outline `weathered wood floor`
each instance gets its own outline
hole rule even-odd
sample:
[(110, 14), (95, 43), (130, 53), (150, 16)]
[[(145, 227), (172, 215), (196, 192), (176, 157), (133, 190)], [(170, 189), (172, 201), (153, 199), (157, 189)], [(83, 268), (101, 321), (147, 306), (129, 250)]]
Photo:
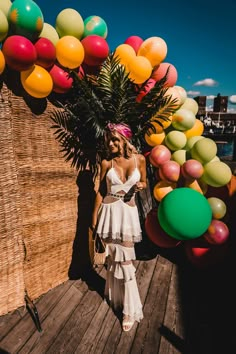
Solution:
[(25, 308), (21, 308), (9, 314), (0, 317), (0, 353), (17, 353), (21, 354), (32, 353), (44, 354), (73, 353), (85, 354), (90, 353), (131, 353), (135, 354), (168, 353), (206, 354), (217, 353), (227, 354), (235, 353), (234, 334), (234, 325), (235, 293), (234, 289), (235, 276), (232, 276), (232, 260), (225, 261), (224, 265), (210, 270), (196, 270), (183, 258), (182, 249), (162, 252), (157, 252), (151, 256), (136, 261), (138, 283), (144, 308), (144, 319), (133, 327), (131, 331), (126, 333), (122, 332), (119, 316), (113, 312), (103, 300), (102, 295), (104, 287), (106, 271), (104, 267), (96, 270), (83, 279), (75, 280), (69, 280), (40, 297), (35, 303), (39, 314), (42, 330), (38, 331), (29, 313)]

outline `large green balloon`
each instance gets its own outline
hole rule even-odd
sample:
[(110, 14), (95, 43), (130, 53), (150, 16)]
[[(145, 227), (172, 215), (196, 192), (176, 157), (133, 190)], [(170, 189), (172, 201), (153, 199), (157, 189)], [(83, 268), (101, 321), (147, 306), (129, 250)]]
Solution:
[(209, 203), (205, 196), (193, 189), (185, 187), (175, 189), (166, 195), (161, 201), (158, 208), (158, 217), (160, 225), (167, 234), (179, 240), (183, 240), (194, 239), (201, 236), (206, 231), (210, 224), (212, 219), (212, 211)]

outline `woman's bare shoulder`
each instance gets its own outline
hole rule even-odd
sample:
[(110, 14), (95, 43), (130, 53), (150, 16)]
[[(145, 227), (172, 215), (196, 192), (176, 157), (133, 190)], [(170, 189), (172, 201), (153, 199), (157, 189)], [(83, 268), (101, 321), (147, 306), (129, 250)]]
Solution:
[(144, 164), (146, 161), (145, 157), (143, 156), (145, 155), (143, 155), (139, 153), (140, 154), (135, 155), (137, 156), (137, 160), (138, 160), (140, 164)]
[(101, 166), (103, 169), (107, 169), (110, 168), (111, 160), (103, 159), (101, 162)]

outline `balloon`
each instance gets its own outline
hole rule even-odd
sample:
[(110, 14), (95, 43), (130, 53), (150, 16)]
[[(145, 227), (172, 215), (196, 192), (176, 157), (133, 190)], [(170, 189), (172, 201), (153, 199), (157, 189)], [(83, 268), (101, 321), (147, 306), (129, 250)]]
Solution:
[(213, 245), (208, 242), (203, 238), (196, 240), (190, 240), (184, 244), (185, 248), (185, 252), (188, 260), (196, 267), (200, 269), (204, 269), (215, 266), (219, 264), (224, 260), (228, 253), (229, 248), (227, 242), (222, 245)]
[(97, 35), (90, 35), (84, 38), (83, 38), (81, 42), (84, 48), (84, 52), (85, 54), (84, 59), (84, 63), (88, 65), (95, 66), (101, 65), (105, 60), (107, 57), (109, 53), (109, 47), (107, 41), (103, 38)]
[(12, 6), (12, 2), (9, 0), (1, 0), (0, 3), (0, 8), (5, 15), (7, 16), (10, 8)]
[(158, 167), (165, 162), (171, 159), (171, 153), (169, 149), (165, 146), (161, 144), (154, 147), (152, 149), (149, 155), (149, 160), (152, 165), (156, 167)]
[(33, 65), (35, 66), (26, 71), (22, 71), (20, 75), (22, 85), (26, 92), (33, 97), (38, 98), (44, 98), (48, 96), (51, 92), (53, 87), (53, 81), (50, 75), (47, 70), (38, 65)]
[(229, 166), (225, 163), (221, 161), (213, 161), (215, 162), (210, 162), (204, 165), (204, 172), (202, 178), (203, 181), (213, 187), (220, 187), (226, 185), (230, 181), (232, 176), (232, 172)]
[(150, 240), (155, 244), (160, 247), (166, 248), (170, 248), (175, 247), (181, 243), (181, 241), (175, 239), (166, 234), (164, 230), (161, 227), (157, 217), (157, 209), (152, 209), (147, 215), (145, 221), (145, 230)]
[(14, 0), (9, 10), (8, 15), (8, 19), (11, 30), (14, 34), (23, 36), (31, 40), (34, 40), (38, 38), (43, 28), (44, 20), (43, 15), (39, 6), (34, 1), (30, 0)]
[(146, 142), (147, 142), (148, 145), (152, 146), (161, 145), (165, 138), (165, 133), (163, 132), (159, 133), (152, 133), (149, 135), (146, 133), (144, 137)]
[(184, 184), (184, 186), (192, 189), (204, 195), (205, 195), (208, 189), (208, 188), (207, 184), (202, 181), (195, 179), (196, 180), (188, 179), (187, 179)]
[(129, 45), (134, 49), (136, 54), (137, 54), (138, 51), (140, 47), (143, 42), (143, 39), (141, 37), (137, 36), (131, 36), (127, 38), (124, 42), (124, 44), (128, 44)]
[(171, 160), (175, 161), (181, 166), (183, 165), (187, 158), (187, 151), (183, 149), (179, 149), (181, 150), (177, 150), (173, 152), (171, 156)]
[(203, 175), (204, 171), (203, 165), (197, 160), (193, 159), (188, 159), (181, 167), (181, 172), (184, 177), (190, 179), (198, 179)]
[(151, 37), (145, 40), (144, 40), (139, 49), (137, 55), (143, 56), (147, 58), (150, 62), (152, 66), (153, 67), (154, 67), (160, 64), (165, 58), (167, 54), (167, 45), (165, 41), (162, 38), (158, 37)]
[(167, 78), (165, 84), (164, 82), (164, 87), (171, 87), (175, 85), (177, 80), (178, 76), (176, 68), (172, 64), (168, 63), (162, 63), (153, 69), (151, 76), (154, 80), (159, 81), (166, 75), (168, 69), (168, 71)]
[(55, 64), (54, 65), (49, 72), (52, 78), (53, 82), (53, 91), (57, 93), (65, 93), (71, 88), (73, 83), (73, 79), (70, 77), (69, 76), (68, 72), (67, 72), (62, 68)]
[(98, 35), (106, 39), (108, 32), (107, 25), (105, 21), (99, 16), (88, 16), (84, 21), (84, 30), (83, 37), (85, 37), (93, 34)]
[(185, 133), (185, 135), (187, 138), (187, 140), (186, 144), (184, 148), (188, 151), (191, 151), (192, 148), (195, 143), (199, 140), (205, 138), (202, 136), (197, 136), (187, 137), (187, 136), (186, 133), (187, 132), (183, 132)]
[(170, 150), (175, 151), (181, 149), (185, 146), (187, 139), (183, 132), (175, 130), (173, 130), (166, 134), (165, 140), (165, 144)]
[(228, 227), (223, 221), (219, 220), (213, 219), (211, 223), (208, 228), (207, 232), (204, 233), (204, 238), (211, 244), (220, 245), (228, 240), (229, 236), (229, 229)]
[(158, 217), (161, 226), (167, 234), (177, 239), (182, 240), (194, 239), (202, 235), (208, 228), (212, 219), (212, 213), (211, 208), (206, 198), (200, 193), (192, 189), (185, 187), (177, 188), (167, 194), (161, 201), (158, 210)]
[(194, 114), (195, 116), (198, 112), (198, 103), (192, 98), (187, 97), (181, 107), (182, 108), (188, 109), (192, 111)]
[(5, 58), (1, 50), (0, 51), (0, 74), (2, 74), (5, 69)]
[(78, 39), (81, 39), (83, 35), (84, 29), (84, 22), (79, 12), (74, 9), (70, 8), (65, 8), (67, 9), (64, 9), (57, 15), (56, 19), (55, 28), (59, 36), (59, 37), (68, 36), (72, 36)]
[(13, 35), (5, 39), (2, 49), (7, 65), (12, 69), (18, 71), (23, 71), (29, 69), (36, 61), (37, 57), (37, 53), (35, 48), (33, 44), (30, 40), (23, 36)]
[(191, 149), (191, 154), (192, 158), (197, 160), (201, 162), (203, 164), (205, 164), (211, 160), (216, 156), (217, 151), (217, 147), (216, 143), (212, 139), (203, 137), (205, 138), (201, 139), (199, 139), (193, 146)]
[[(154, 87), (156, 82), (155, 80), (150, 78), (144, 86), (142, 90), (141, 90), (137, 96), (136, 101), (139, 102), (143, 99), (144, 95), (145, 97), (147, 93)], [(157, 130), (156, 132), (158, 132)], [(161, 132), (160, 130), (159, 132)]]
[(189, 129), (184, 131), (185, 134), (187, 138), (189, 138), (193, 136), (201, 136), (203, 134), (204, 130), (204, 125), (199, 119), (195, 119), (195, 122), (192, 128)]
[(183, 87), (176, 85), (175, 84), (174, 89), (176, 89), (177, 90), (180, 97), (180, 105), (182, 105), (186, 99), (187, 98), (187, 94), (186, 90)]
[(0, 8), (0, 42), (2, 42), (7, 36), (9, 27), (7, 18), (3, 11)]
[(214, 220), (215, 219), (221, 219), (225, 216), (227, 208), (225, 203), (222, 199), (215, 197), (210, 197), (209, 196), (208, 201), (211, 207)]
[(185, 131), (192, 128), (194, 126), (196, 118), (192, 111), (188, 110), (189, 109), (179, 108), (172, 116), (172, 125), (176, 130)]
[(153, 194), (155, 199), (160, 202), (166, 195), (172, 191), (177, 187), (176, 183), (169, 182), (162, 180), (158, 182), (157, 183), (154, 187), (153, 192)]
[(47, 38), (48, 39), (56, 46), (57, 43), (59, 39), (59, 36), (56, 30), (53, 26), (49, 24), (44, 22), (43, 28), (41, 32), (39, 37)]
[(164, 163), (159, 166), (159, 174), (161, 179), (166, 181), (169, 182), (176, 182), (179, 180), (180, 174), (180, 165), (176, 162), (172, 160), (170, 160)]
[(56, 57), (58, 61), (63, 67), (71, 69), (74, 69), (80, 66), (84, 59), (85, 54), (83, 46), (79, 39), (73, 36), (68, 35), (61, 38), (60, 38), (56, 45)]
[(128, 64), (128, 70), (130, 71), (129, 78), (137, 84), (141, 84), (145, 82), (150, 76), (152, 71), (152, 67), (150, 62), (146, 57), (142, 56), (139, 55), (131, 59)]
[(128, 65), (131, 60), (136, 57), (136, 55), (135, 51), (132, 47), (127, 44), (122, 44), (115, 48), (114, 57), (118, 59), (121, 65), (125, 65), (124, 66), (128, 71)]
[(41, 66), (47, 69), (51, 67), (55, 63), (56, 59), (56, 49), (54, 45), (49, 39), (40, 37), (42, 38), (38, 38), (34, 45), (37, 53), (37, 57), (36, 64)]
[[(171, 106), (176, 109), (178, 109), (180, 106), (181, 101), (181, 97), (179, 91), (174, 87), (169, 87), (166, 92), (165, 91), (164, 97), (166, 97), (170, 98), (171, 102)], [(175, 103), (172, 102), (175, 101)]]

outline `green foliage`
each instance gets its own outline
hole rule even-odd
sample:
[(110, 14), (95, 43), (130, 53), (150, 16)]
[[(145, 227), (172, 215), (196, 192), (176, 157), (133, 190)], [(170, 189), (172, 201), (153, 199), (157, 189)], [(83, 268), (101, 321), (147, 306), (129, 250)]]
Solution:
[(139, 93), (145, 91), (148, 80), (141, 85), (135, 84), (130, 78), (123, 65), (120, 65), (119, 61), (112, 53), (105, 61), (97, 75), (84, 74), (83, 76), (78, 75), (76, 71), (72, 71), (68, 74), (73, 78), (73, 86), (66, 97), (63, 103), (57, 101), (57, 105), (62, 108), (54, 111), (52, 116), (54, 133), (56, 138), (59, 142), (66, 161), (71, 161), (71, 165), (78, 169), (84, 169), (89, 166), (96, 173), (97, 164), (103, 157), (102, 153), (104, 145), (103, 137), (105, 128), (109, 122), (114, 123), (118, 123), (122, 122), (127, 124), (131, 127), (133, 134), (132, 142), (141, 152), (145, 145), (144, 135), (148, 129), (154, 128), (149, 119), (161, 124), (157, 119), (168, 120), (170, 115), (176, 110), (176, 100), (166, 94), (167, 89), (164, 86), (168, 72), (164, 78), (157, 82), (153, 88), (138, 102), (137, 97)]

